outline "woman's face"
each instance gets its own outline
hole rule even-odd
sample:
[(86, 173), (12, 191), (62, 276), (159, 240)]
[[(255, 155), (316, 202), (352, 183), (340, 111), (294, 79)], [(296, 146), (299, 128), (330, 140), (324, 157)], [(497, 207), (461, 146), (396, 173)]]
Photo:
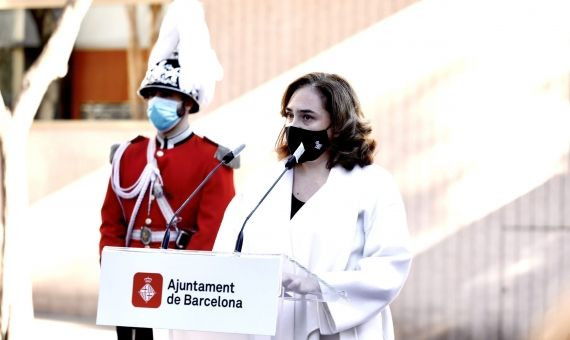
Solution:
[(318, 90), (311, 86), (305, 86), (296, 90), (291, 97), (286, 107), (285, 112), (286, 126), (292, 126), (308, 130), (317, 131), (324, 130), (330, 127), (331, 123), (330, 115), (325, 109), (323, 105), (323, 98)]

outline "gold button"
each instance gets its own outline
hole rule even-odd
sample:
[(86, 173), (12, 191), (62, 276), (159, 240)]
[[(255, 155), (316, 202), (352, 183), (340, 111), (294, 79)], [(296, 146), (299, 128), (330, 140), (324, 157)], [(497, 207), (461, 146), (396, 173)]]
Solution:
[(165, 153), (161, 150), (160, 150), (156, 152), (156, 154), (158, 157), (162, 157), (164, 154)]

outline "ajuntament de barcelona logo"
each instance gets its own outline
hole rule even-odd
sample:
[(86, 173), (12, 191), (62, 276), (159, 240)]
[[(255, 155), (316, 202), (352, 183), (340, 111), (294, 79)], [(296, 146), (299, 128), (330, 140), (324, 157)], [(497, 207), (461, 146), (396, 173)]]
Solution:
[(132, 302), (133, 306), (147, 308), (158, 308), (161, 304), (162, 298), (163, 278), (161, 274), (155, 273), (145, 273), (137, 272), (133, 277)]

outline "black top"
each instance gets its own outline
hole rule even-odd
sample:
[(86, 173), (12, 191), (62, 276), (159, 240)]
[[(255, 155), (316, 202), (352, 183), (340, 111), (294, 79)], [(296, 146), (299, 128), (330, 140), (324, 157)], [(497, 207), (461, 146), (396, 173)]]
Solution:
[(291, 214), (290, 218), (292, 218), (296, 213), (305, 203), (306, 202), (301, 201), (294, 196), (294, 194), (292, 194), (291, 207)]

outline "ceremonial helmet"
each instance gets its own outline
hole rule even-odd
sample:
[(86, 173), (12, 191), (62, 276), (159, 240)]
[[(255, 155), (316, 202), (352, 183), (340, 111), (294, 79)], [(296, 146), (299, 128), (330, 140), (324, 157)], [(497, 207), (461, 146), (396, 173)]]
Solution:
[(170, 58), (164, 59), (149, 67), (138, 91), (139, 95), (146, 99), (152, 95), (154, 91), (160, 89), (174, 91), (192, 99), (195, 103), (190, 112), (191, 113), (195, 113), (199, 111), (200, 94), (197, 88), (182, 89), (180, 85), (180, 66), (177, 55), (174, 55)]
[(202, 4), (197, 0), (174, 0), (168, 7), (163, 19), (157, 41), (151, 51), (149, 58), (147, 72), (137, 93), (145, 99), (152, 95), (153, 90), (163, 89), (173, 91), (189, 97), (196, 103), (190, 113), (198, 112), (200, 108), (208, 104), (214, 95), (216, 82), (222, 78), (223, 71), (215, 53), (210, 44), (210, 38)]

